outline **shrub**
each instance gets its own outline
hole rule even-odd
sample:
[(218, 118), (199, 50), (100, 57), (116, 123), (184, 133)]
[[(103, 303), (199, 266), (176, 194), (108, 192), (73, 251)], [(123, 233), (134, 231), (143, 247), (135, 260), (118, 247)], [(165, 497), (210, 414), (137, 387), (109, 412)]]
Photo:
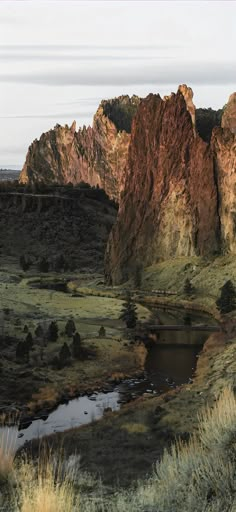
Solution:
[(199, 433), (192, 436), (188, 443), (178, 442), (172, 446), (170, 450), (165, 452), (160, 462), (157, 463), (153, 475), (145, 481), (139, 484), (136, 490), (132, 492), (122, 493), (114, 499), (112, 511), (117, 512), (127, 511), (132, 512), (184, 512), (235, 512), (236, 498), (236, 485), (235, 462), (236, 453), (235, 438), (236, 410), (236, 400), (231, 389), (227, 388), (223, 392), (213, 408), (208, 407), (199, 415)]
[(99, 337), (101, 337), (101, 338), (106, 336), (106, 331), (104, 327), (105, 326), (101, 326), (99, 330)]

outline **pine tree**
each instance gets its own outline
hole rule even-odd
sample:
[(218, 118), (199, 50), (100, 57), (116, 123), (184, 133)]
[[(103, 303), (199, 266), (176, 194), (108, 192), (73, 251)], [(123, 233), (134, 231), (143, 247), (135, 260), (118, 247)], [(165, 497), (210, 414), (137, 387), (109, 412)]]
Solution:
[(222, 286), (221, 290), (221, 294), (219, 298), (217, 299), (216, 304), (221, 313), (227, 313), (232, 311), (236, 309), (236, 291), (234, 286), (231, 280), (229, 280)]
[(59, 358), (60, 366), (62, 367), (66, 365), (67, 365), (70, 360), (71, 356), (71, 353), (69, 348), (66, 342), (65, 342), (61, 348), (59, 354)]
[(38, 324), (35, 330), (35, 336), (38, 338), (42, 338), (44, 335), (44, 331), (41, 325), (42, 324)]
[(190, 296), (194, 293), (194, 288), (189, 278), (186, 278), (184, 284), (183, 290), (185, 295)]
[(76, 332), (73, 337), (72, 348), (72, 353), (74, 358), (76, 359), (80, 359), (81, 355), (81, 338), (79, 333), (77, 332)]
[(27, 337), (26, 335), (25, 343), (28, 348), (28, 350), (31, 350), (33, 347), (33, 338), (31, 332), (28, 332)]
[(47, 336), (48, 340), (53, 342), (57, 341), (58, 337), (58, 327), (56, 322), (54, 321), (52, 321), (49, 326), (48, 329)]
[(73, 319), (69, 319), (66, 324), (65, 329), (65, 333), (66, 333), (68, 337), (72, 337), (76, 330), (76, 327)]
[(121, 312), (121, 314), (119, 318), (126, 322), (127, 328), (133, 328), (136, 326), (137, 318), (137, 307), (133, 301), (132, 300), (130, 294), (128, 294), (126, 300), (123, 305)]

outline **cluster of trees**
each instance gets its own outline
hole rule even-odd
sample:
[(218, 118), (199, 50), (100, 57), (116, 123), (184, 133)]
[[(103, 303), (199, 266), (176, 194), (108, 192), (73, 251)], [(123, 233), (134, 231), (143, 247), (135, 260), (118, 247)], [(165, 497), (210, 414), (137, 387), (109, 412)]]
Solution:
[[(70, 348), (67, 342), (64, 342), (59, 351), (59, 355), (54, 357), (52, 364), (59, 369), (65, 366), (70, 362), (71, 358), (80, 359), (84, 357), (84, 351), (81, 345), (81, 337), (77, 330), (73, 319), (68, 319), (65, 328), (65, 335), (73, 339)], [(20, 362), (29, 362), (29, 354), (34, 346), (34, 342), (32, 334), (29, 330), (27, 325), (24, 325), (23, 331), (26, 335), (25, 340), (18, 342), (16, 349), (16, 359)], [(46, 331), (43, 328), (41, 324), (37, 326), (34, 333), (37, 339), (41, 339), (44, 343), (44, 347), (47, 342), (55, 342), (58, 340), (59, 332), (58, 326), (56, 321), (51, 321)], [(41, 351), (41, 360), (43, 357), (43, 351)]]
[[(39, 259), (37, 263), (37, 268), (40, 273), (48, 273), (50, 269), (51, 270), (57, 272), (65, 272), (69, 270), (69, 264), (63, 254), (61, 254), (57, 256), (57, 257), (50, 261), (47, 257), (44, 256)], [(25, 272), (30, 269), (33, 263), (31, 259), (27, 256), (23, 254), (23, 255), (20, 256), (19, 263), (21, 269)]]

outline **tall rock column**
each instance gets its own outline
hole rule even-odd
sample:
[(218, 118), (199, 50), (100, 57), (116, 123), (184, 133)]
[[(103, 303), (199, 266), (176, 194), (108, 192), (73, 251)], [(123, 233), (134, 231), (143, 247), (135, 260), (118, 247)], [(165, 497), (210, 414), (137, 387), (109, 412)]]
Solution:
[[(189, 89), (182, 85), (176, 93), (162, 100), (160, 96), (152, 94), (142, 101), (134, 119), (129, 150), (124, 194), (121, 201), (118, 218), (109, 239), (105, 261), (107, 282), (118, 283), (130, 276), (136, 263), (141, 262), (146, 265), (177, 256), (207, 255), (215, 253), (219, 247), (219, 222), (217, 210), (217, 193), (211, 148), (195, 133), (193, 104), (185, 100)], [(188, 97), (192, 101), (191, 89)]]
[(215, 170), (218, 187), (218, 197), (221, 232), (222, 251), (236, 254), (236, 93), (233, 93), (230, 97), (228, 102), (224, 109), (221, 124), (222, 128), (215, 128), (212, 134), (211, 145), (214, 156)]

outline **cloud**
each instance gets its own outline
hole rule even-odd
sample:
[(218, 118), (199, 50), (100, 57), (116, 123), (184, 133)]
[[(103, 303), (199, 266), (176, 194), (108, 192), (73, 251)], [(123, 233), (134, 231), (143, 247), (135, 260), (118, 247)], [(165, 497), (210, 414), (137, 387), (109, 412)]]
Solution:
[(91, 55), (85, 55), (63, 54), (60, 55), (56, 54), (13, 54), (15, 55), (7, 54), (0, 54), (0, 61), (5, 61), (9, 62), (16, 61), (16, 62), (23, 61), (62, 61), (60, 62), (67, 61), (65, 62), (72, 61), (113, 61), (111, 60), (122, 61), (155, 60), (170, 59), (171, 57), (151, 55), (97, 55), (99, 54)]
[[(138, 60), (149, 60), (171, 58), (170, 56), (165, 57), (165, 52), (163, 55), (163, 50), (169, 50), (174, 47), (165, 44), (161, 45), (139, 45), (117, 46), (82, 45), (17, 45), (0, 45), (0, 59), (2, 62), (23, 61), (73, 61), (104, 61), (115, 60), (119, 61)], [(176, 45), (175, 50), (179, 47)]]
[(76, 112), (71, 113), (65, 113), (45, 114), (32, 114), (28, 115), (22, 114), (24, 115), (16, 115), (0, 116), (0, 119), (56, 119), (65, 118), (65, 117), (73, 119), (75, 118), (79, 119), (80, 117), (83, 118), (91, 118), (94, 114), (94, 112)]
[(86, 50), (95, 51), (106, 50), (110, 51), (111, 50), (122, 51), (126, 52), (128, 50), (159, 50), (175, 48), (180, 48), (182, 45), (172, 42), (171, 44), (163, 42), (164, 43), (148, 45), (142, 44), (118, 45), (105, 45), (72, 44), (67, 45), (53, 44), (38, 44), (40, 45), (32, 44), (34, 45), (28, 44), (7, 45), (1, 44), (0, 49), (5, 51), (12, 52), (33, 51), (31, 50), (43, 52), (54, 51), (71, 51)]
[(151, 85), (155, 87), (162, 85), (186, 83), (197, 85), (206, 85), (212, 87), (218, 85), (231, 85), (235, 86), (236, 80), (236, 67), (234, 62), (195, 62), (179, 61), (174, 60), (171, 64), (159, 64), (155, 66), (146, 65), (140, 66), (109, 66), (109, 68), (96, 67), (88, 69), (59, 69), (54, 71), (50, 71), (17, 73), (0, 73), (0, 82), (4, 82), (53, 86), (73, 86), (77, 85), (90, 86), (117, 86)]

